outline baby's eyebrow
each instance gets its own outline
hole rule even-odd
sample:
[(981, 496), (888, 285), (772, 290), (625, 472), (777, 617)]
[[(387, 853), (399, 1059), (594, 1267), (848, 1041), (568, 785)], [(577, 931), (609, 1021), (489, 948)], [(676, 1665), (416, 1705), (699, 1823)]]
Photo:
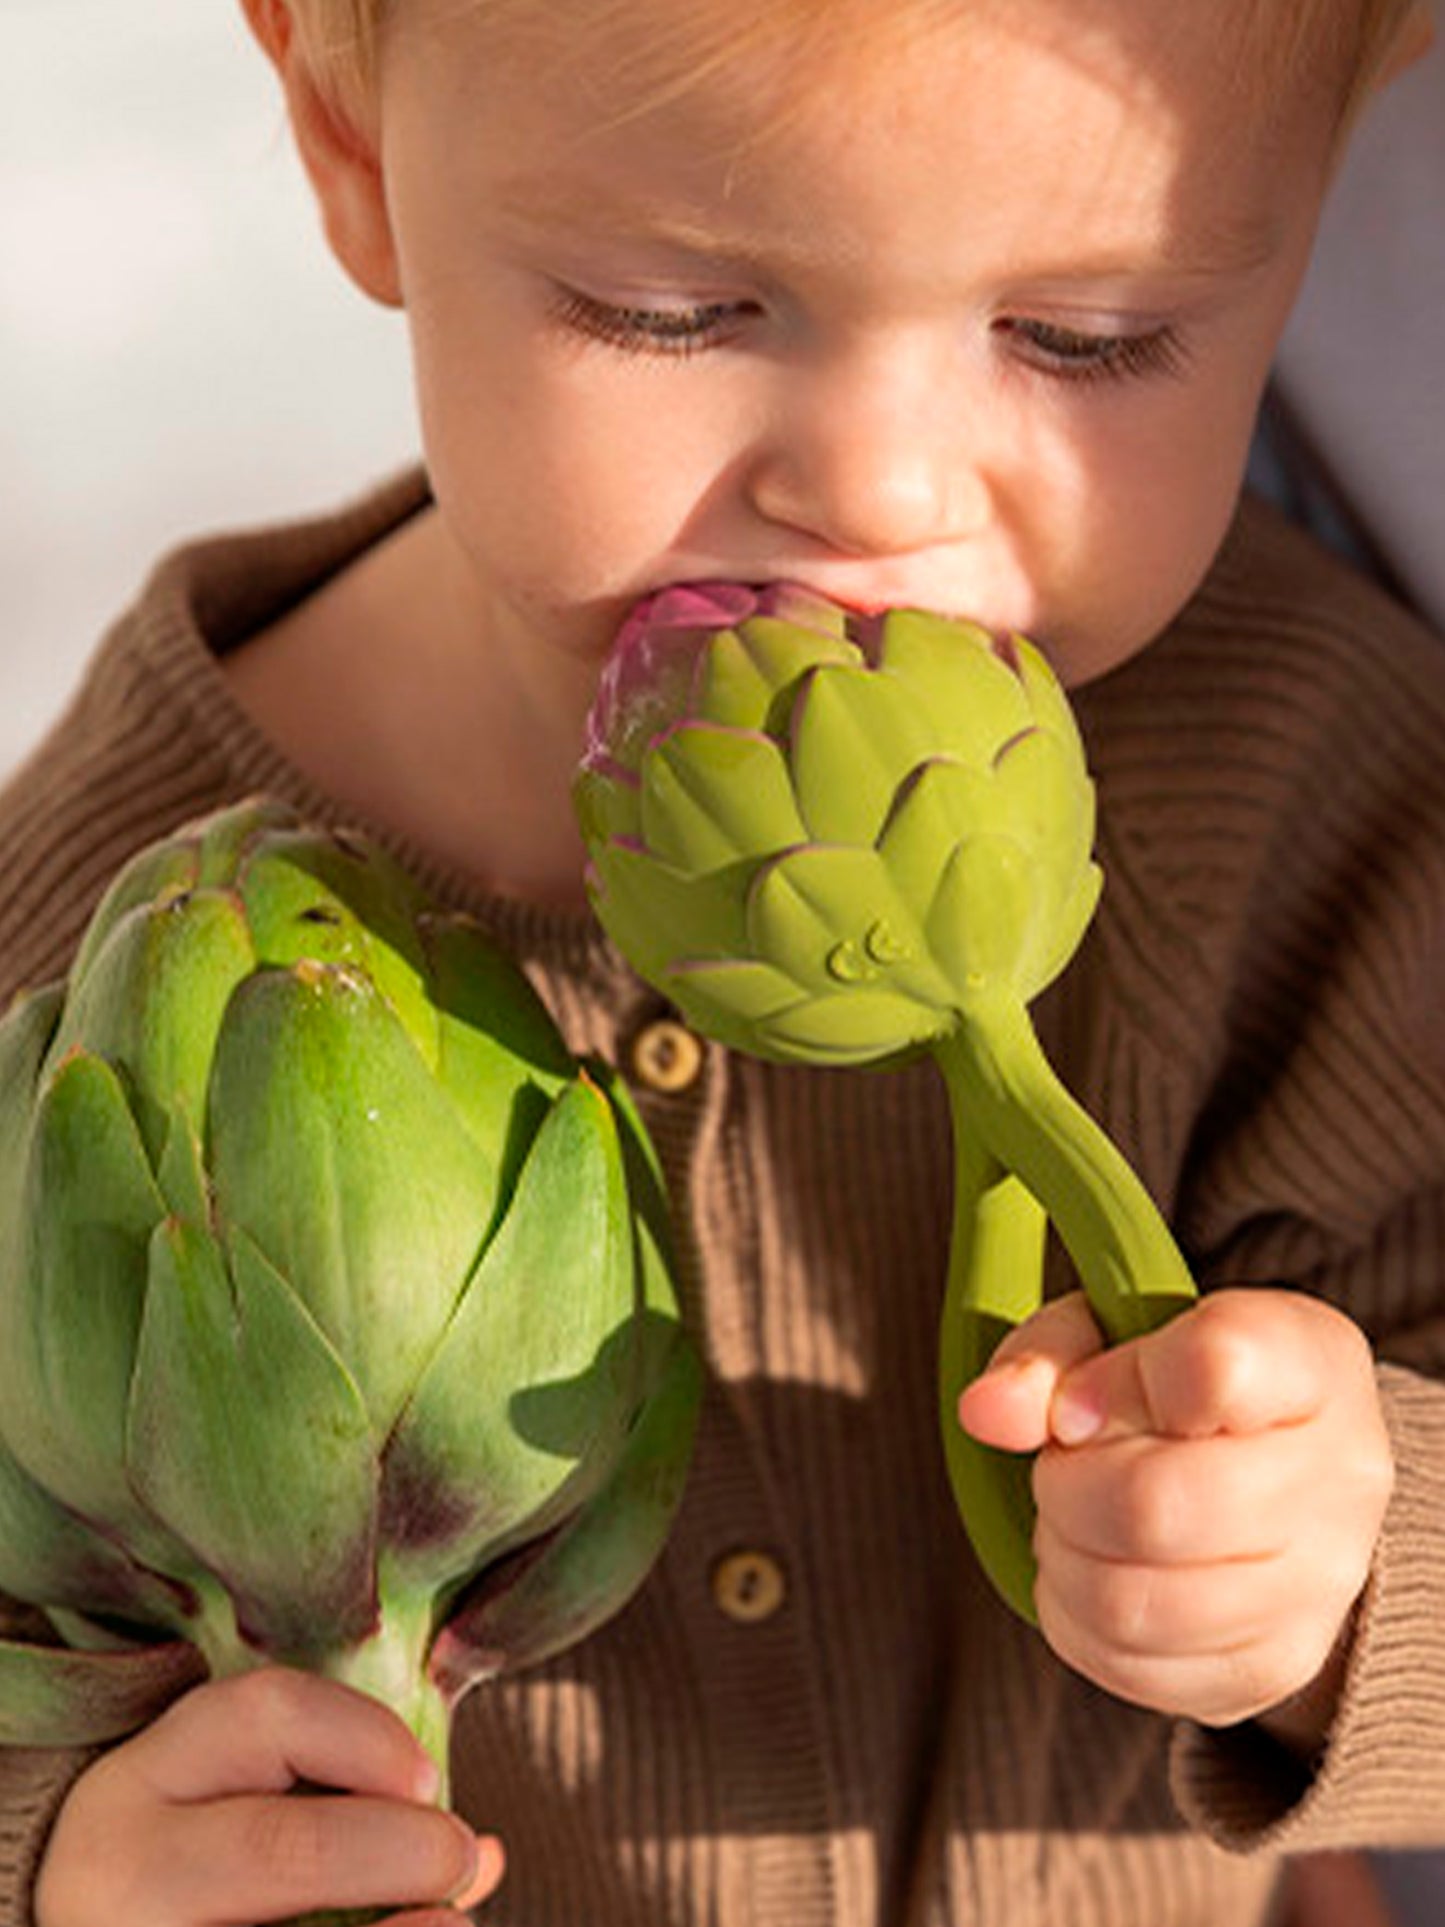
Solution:
[(747, 244), (736, 235), (674, 210), (649, 207), (645, 202), (622, 201), (602, 192), (571, 186), (565, 191), (537, 192), (515, 188), (500, 196), (494, 206), (501, 215), (531, 228), (581, 240), (609, 240), (647, 245), (717, 264), (754, 269), (779, 263), (804, 267), (833, 259), (832, 251), (809, 245), (805, 239), (769, 239), (765, 245)]
[(1096, 254), (1076, 256), (1039, 279), (1109, 279), (1147, 271), (1189, 278), (1223, 278), (1253, 273), (1276, 259), (1283, 242), (1283, 228), (1273, 210), (1224, 211), (1199, 218), (1193, 224), (1137, 244), (1121, 244), (1101, 249)]
[[(752, 243), (673, 207), (617, 196), (598, 183), (542, 177), (511, 183), (495, 202), (497, 212), (530, 228), (584, 241), (614, 241), (654, 247), (718, 267), (768, 273), (843, 267), (837, 247), (805, 232), (783, 232)], [(1094, 251), (1043, 256), (1021, 267), (1016, 279), (1032, 285), (1120, 281), (1144, 277), (1216, 280), (1245, 276), (1273, 262), (1282, 244), (1282, 227), (1274, 209), (1255, 207), (1200, 210), (1189, 222), (1161, 235), (1122, 236), (1101, 243)]]

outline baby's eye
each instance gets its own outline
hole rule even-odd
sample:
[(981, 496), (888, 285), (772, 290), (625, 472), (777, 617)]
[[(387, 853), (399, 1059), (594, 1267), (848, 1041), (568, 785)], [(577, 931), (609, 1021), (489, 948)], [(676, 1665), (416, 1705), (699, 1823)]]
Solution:
[(1077, 382), (1158, 374), (1178, 374), (1183, 368), (1185, 353), (1177, 331), (1167, 324), (1135, 333), (1093, 333), (1043, 321), (1010, 318), (995, 323), (995, 330), (1018, 344), (1025, 360), (1058, 379)]
[(750, 312), (751, 304), (733, 301), (718, 301), (677, 308), (650, 308), (609, 304), (575, 290), (562, 290), (553, 310), (553, 317), (564, 327), (630, 353), (683, 357), (728, 339)]

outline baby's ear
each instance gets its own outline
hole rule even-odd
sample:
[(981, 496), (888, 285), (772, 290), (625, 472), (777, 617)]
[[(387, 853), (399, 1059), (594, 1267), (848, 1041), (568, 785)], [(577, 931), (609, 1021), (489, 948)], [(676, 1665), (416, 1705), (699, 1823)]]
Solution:
[(404, 302), (376, 140), (362, 129), (315, 68), (296, 31), (288, 0), (241, 0), (250, 26), (281, 78), (295, 141), (318, 203), (329, 244), (338, 261), (358, 287), (383, 305), (400, 307)]

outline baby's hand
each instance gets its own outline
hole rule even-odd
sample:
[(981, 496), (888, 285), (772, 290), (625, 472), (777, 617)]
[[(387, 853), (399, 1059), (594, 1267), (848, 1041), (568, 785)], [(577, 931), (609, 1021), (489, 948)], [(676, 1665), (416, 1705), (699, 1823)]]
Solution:
[[(475, 1837), (460, 1820), (433, 1807), (437, 1776), (424, 1751), (395, 1714), (359, 1692), (301, 1673), (272, 1668), (195, 1688), (139, 1735), (106, 1755), (80, 1777), (62, 1808), (43, 1863), (36, 1895), (36, 1927), (248, 1927), (321, 1908), (409, 1905), (392, 1927), (459, 1927), (458, 1909), (486, 1898), (501, 1879), (500, 1843)], [(300, 1780), (338, 1790), (334, 1793), (289, 1793)]]
[(1036, 1601), (1043, 1634), (1061, 1658), (1110, 1693), (1161, 1712), (1220, 1726), (1267, 1714), (1280, 1736), (1307, 1746), (1322, 1737), (1332, 1711), (1333, 1662), (1366, 1579), (1392, 1483), (1392, 1460), (1367, 1342), (1351, 1321), (1314, 1298), (1277, 1289), (1241, 1289), (1215, 1292), (1150, 1336), (1107, 1350), (1081, 1295), (1051, 1303), (1001, 1344), (988, 1371), (962, 1394), (958, 1417), (973, 1437), (1008, 1450), (1040, 1450), (1033, 1479), (1038, 1508)]

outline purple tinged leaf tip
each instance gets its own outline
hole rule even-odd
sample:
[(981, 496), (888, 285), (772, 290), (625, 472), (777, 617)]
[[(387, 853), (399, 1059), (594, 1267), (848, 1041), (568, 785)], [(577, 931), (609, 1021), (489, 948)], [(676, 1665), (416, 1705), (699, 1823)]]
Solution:
[[(784, 580), (755, 585), (731, 580), (700, 580), (674, 583), (639, 599), (625, 618), (604, 668), (587, 722), (582, 767), (614, 781), (629, 782), (646, 749), (695, 709), (695, 686), (704, 647), (713, 635), (756, 618), (777, 619), (835, 642), (843, 631), (870, 666), (877, 667), (882, 657), (885, 627), (893, 610), (840, 604), (815, 590)], [(1023, 674), (1015, 636), (985, 630), (997, 658), (1017, 675)]]
[(1013, 633), (991, 632), (994, 653), (1018, 676), (1022, 676), (1023, 670), (1018, 648), (1018, 639)]
[(711, 634), (755, 613), (755, 593), (742, 583), (676, 583), (641, 599), (632, 608), (619, 631), (602, 672), (586, 726), (583, 767), (615, 781), (631, 755), (637, 757), (675, 712), (685, 710), (695, 664), (703, 644)]
[(638, 758), (654, 737), (691, 708), (692, 684), (703, 647), (714, 634), (757, 617), (777, 618), (832, 638), (837, 632), (837, 607), (817, 593), (785, 581), (754, 585), (736, 581), (718, 580), (674, 583), (638, 600), (624, 620), (602, 673), (587, 723), (582, 767), (616, 779), (619, 763)]

